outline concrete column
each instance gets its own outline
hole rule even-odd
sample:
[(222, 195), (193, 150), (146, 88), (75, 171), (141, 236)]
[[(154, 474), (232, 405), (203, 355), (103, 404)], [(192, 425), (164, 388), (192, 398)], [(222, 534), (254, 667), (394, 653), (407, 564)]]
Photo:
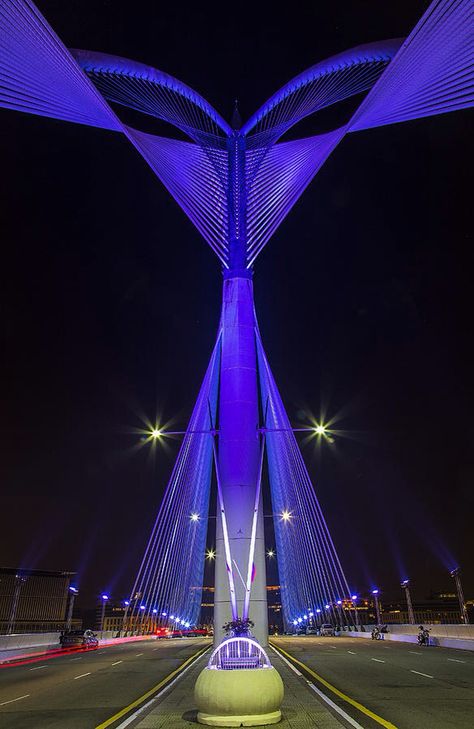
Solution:
[[(260, 442), (258, 432), (259, 418), (255, 321), (252, 279), (237, 276), (224, 280), (222, 320), (222, 349), (219, 408), (218, 467), (224, 502), (239, 618), (243, 610), (253, 516), (260, 463)], [(254, 635), (262, 645), (267, 645), (268, 633), (265, 556), (262, 502), (260, 497), (254, 560), (255, 576), (252, 584), (249, 617), (255, 624)], [(215, 644), (219, 643), (224, 634), (221, 626), (232, 618), (222, 527), (218, 508), (216, 549), (215, 606), (214, 614)]]

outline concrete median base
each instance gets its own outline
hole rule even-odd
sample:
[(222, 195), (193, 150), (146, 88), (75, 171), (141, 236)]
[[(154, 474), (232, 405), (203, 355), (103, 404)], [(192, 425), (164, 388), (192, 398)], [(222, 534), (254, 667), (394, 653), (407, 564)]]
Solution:
[(200, 673), (195, 686), (194, 696), (198, 711), (198, 722), (205, 725), (223, 727), (259, 726), (279, 723), (281, 716), (280, 708), (284, 694), (283, 683), (279, 674), (274, 667), (255, 669), (221, 670), (206, 668)]

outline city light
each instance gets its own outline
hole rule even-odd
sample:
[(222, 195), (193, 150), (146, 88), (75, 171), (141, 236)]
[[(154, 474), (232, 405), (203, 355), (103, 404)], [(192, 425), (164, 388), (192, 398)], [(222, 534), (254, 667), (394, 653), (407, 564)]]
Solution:
[(287, 522), (291, 519), (292, 515), (291, 512), (285, 509), (281, 514), (281, 520), (285, 522)]
[(342, 605), (342, 601), (341, 600), (337, 600), (337, 605)]
[(102, 600), (105, 601), (109, 600), (109, 596), (106, 594), (102, 594), (101, 597)]
[(351, 599), (354, 601), (358, 599), (358, 596), (357, 595), (353, 595), (352, 594)]
[(166, 612), (162, 612), (161, 615), (162, 617), (166, 617), (167, 615), (167, 613)]
[(208, 549), (206, 553), (206, 559), (210, 560), (210, 561), (214, 560), (216, 555), (215, 550), (211, 549)]
[(156, 428), (154, 428), (150, 433), (151, 438), (155, 439), (155, 440), (160, 438), (162, 436), (162, 432), (160, 429)]
[(152, 611), (155, 615), (157, 613), (157, 609), (153, 609)]
[(267, 557), (271, 558), (274, 557), (275, 553), (274, 550), (270, 549), (267, 552)]
[(301, 623), (302, 622), (302, 618), (300, 616), (298, 619), (298, 623)]
[(295, 619), (293, 622), (293, 626), (294, 624), (296, 626), (298, 623), (297, 619), (296, 621)]
[(321, 609), (317, 608), (319, 609), (316, 609), (316, 613), (319, 614), (321, 613)]
[(140, 605), (140, 610), (145, 610), (146, 608), (146, 606), (142, 605)]
[(312, 617), (313, 617), (314, 613), (313, 612), (309, 612), (309, 616)]
[(379, 591), (378, 589), (374, 589), (373, 591), (372, 589), (372, 594), (376, 595), (380, 592)]
[(313, 429), (316, 434), (320, 436), (326, 436), (328, 432), (326, 426), (323, 424), (317, 424)]
[(190, 520), (195, 523), (199, 521), (200, 517), (198, 513), (192, 513), (190, 516)]
[(78, 594), (78, 590), (77, 588), (73, 586), (69, 586), (69, 591), (74, 594)]
[(401, 582), (401, 586), (402, 588), (406, 588), (409, 584), (409, 579), (406, 579)]
[(175, 616), (174, 615), (170, 615), (170, 620), (174, 620), (175, 618)]
[(307, 620), (308, 618), (309, 617), (305, 614), (303, 617), (304, 620)]
[(326, 610), (329, 610), (330, 606), (329, 604), (326, 604), (325, 607)]

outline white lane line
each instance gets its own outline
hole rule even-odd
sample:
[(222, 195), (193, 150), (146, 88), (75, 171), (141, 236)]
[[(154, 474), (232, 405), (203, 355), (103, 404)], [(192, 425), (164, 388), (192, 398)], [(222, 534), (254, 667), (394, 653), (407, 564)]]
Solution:
[(418, 655), (422, 655), (422, 653), (413, 651), (407, 651), (411, 654)]
[(410, 669), (411, 672), (415, 674), (423, 676), (429, 678), (435, 678), (431, 675), (427, 674), (414, 670)]
[[(363, 727), (358, 723), (311, 682), (306, 680), (298, 669), (283, 655), (278, 651), (275, 647), (271, 646), (272, 650), (286, 663), (293, 672), (302, 677), (310, 688), (336, 712), (345, 719), (348, 724), (356, 729), (363, 729)], [(119, 725), (118, 729), (120, 729)]]
[(111, 664), (113, 666), (117, 665), (123, 662), (124, 661), (120, 660), (118, 661), (117, 661)]
[(91, 675), (91, 672), (87, 672), (89, 673), (85, 673), (78, 676), (74, 677), (74, 680), (76, 680), (86, 676)]
[(26, 698), (30, 696), (29, 694), (25, 695), (24, 695), (11, 700), (10, 700), (0, 703), (0, 706), (6, 705), (20, 700)]
[(73, 661), (81, 660), (82, 658), (83, 657), (78, 657), (76, 658), (70, 659), (71, 663)]
[(455, 659), (448, 658), (447, 660), (453, 662), (455, 662), (465, 664), (466, 662), (466, 661)]
[(352, 655), (356, 655), (356, 653), (352, 651), (348, 650), (347, 652)]
[(140, 654), (136, 654), (136, 657), (139, 657), (143, 655), (143, 653), (138, 653)]
[(329, 645), (331, 646), (327, 646), (332, 649), (337, 649), (336, 646)]
[(30, 671), (34, 671), (42, 669), (48, 667), (47, 665), (43, 665), (29, 669)]
[(371, 658), (371, 660), (377, 662), (381, 663), (385, 663), (385, 661), (380, 659), (375, 658)]
[[(154, 695), (151, 699), (140, 707), (132, 714), (120, 724), (118, 725), (116, 729), (124, 729), (137, 719), (136, 718), (155, 702), (177, 682), (178, 682), (187, 671), (196, 664), (196, 662), (208, 651), (205, 651), (201, 654), (185, 668), (169, 683), (158, 693)], [(359, 729), (363, 729), (361, 726)]]
[(151, 650), (155, 651), (158, 651), (160, 649), (158, 648), (155, 648)]

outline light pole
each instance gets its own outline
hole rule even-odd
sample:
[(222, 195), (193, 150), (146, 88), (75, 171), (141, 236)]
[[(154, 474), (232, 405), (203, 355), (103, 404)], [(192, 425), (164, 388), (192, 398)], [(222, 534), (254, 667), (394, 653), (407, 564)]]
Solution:
[(15, 627), (17, 611), (20, 593), (22, 584), (26, 581), (26, 577), (17, 573), (15, 576), (15, 584), (14, 593), (7, 631), (7, 634), (10, 635), (13, 633)]
[(402, 589), (404, 589), (406, 598), (408, 614), (409, 622), (410, 624), (414, 625), (415, 623), (414, 613), (411, 599), (410, 588), (410, 579), (406, 579), (401, 582)]
[(360, 628), (359, 616), (356, 603), (359, 595), (353, 594), (351, 598), (354, 608), (355, 625), (356, 629)]
[(71, 630), (73, 611), (74, 603), (75, 599), (78, 594), (78, 589), (73, 586), (69, 586), (69, 601), (67, 619), (66, 625), (66, 629), (68, 632)]
[(379, 596), (379, 591), (378, 589), (371, 590), (373, 595), (374, 595), (376, 612), (377, 625), (381, 625), (381, 619), (380, 608), (379, 599), (378, 594)]
[(458, 567), (450, 572), (451, 577), (454, 579), (456, 587), (460, 608), (462, 622), (465, 624), (469, 624), (469, 619), (466, 607), (462, 586), (460, 576), (460, 568)]
[(101, 597), (102, 603), (101, 616), (100, 627), (101, 633), (104, 629), (104, 625), (105, 611), (106, 604), (110, 597), (106, 594), (102, 594)]

